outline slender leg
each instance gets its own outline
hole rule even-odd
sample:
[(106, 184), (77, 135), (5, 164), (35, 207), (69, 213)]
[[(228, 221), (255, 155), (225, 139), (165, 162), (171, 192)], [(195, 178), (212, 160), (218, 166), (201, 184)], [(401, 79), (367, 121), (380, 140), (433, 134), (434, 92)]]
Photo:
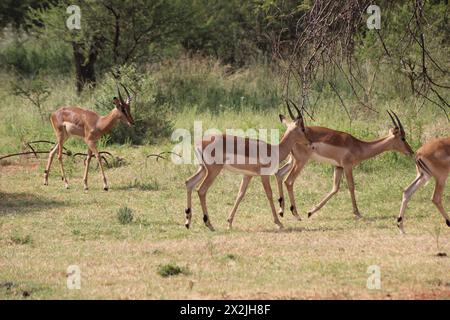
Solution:
[(446, 221), (446, 225), (450, 227), (450, 219), (444, 208), (442, 204), (442, 195), (444, 191), (446, 181), (447, 177), (443, 178), (436, 179), (436, 184), (433, 196), (432, 201), (436, 206)]
[(58, 149), (58, 144), (56, 144), (54, 148), (50, 151), (48, 160), (46, 168), (44, 172), (44, 185), (48, 185), (48, 178), (51, 166), (54, 156), (56, 153)]
[(64, 134), (62, 134), (58, 136), (58, 158), (60, 165), (62, 179), (64, 182), (66, 190), (67, 189), (69, 188), (68, 182), (66, 177), (65, 174), (62, 158), (63, 145), (66, 139), (64, 136)]
[(274, 220), (274, 223), (278, 225), (281, 230), (283, 227), (282, 223), (279, 221), (278, 217), (273, 201), (273, 197), (272, 190), (270, 184), (270, 176), (264, 175), (260, 177), (267, 197), (271, 208)]
[(108, 191), (109, 188), (108, 187), (107, 180), (104, 171), (100, 156), (95, 142), (93, 141), (88, 141), (90, 140), (86, 141), (86, 142), (89, 148), (95, 156), (96, 157), (99, 164), (100, 170), (102, 175), (103, 185), (103, 189), (104, 191)]
[(205, 176), (207, 172), (205, 167), (202, 164), (198, 169), (196, 173), (192, 176), (185, 182), (187, 191), (187, 208), (185, 209), (186, 219), (185, 226), (189, 229), (191, 223), (192, 213), (192, 192), (195, 187)]
[(214, 228), (211, 223), (208, 215), (206, 203), (206, 194), (209, 188), (212, 184), (217, 176), (220, 172), (222, 168), (220, 167), (215, 167), (213, 168), (207, 168), (207, 173), (205, 178), (201, 184), (199, 188), (198, 193), (203, 213), (203, 220), (206, 226), (212, 231), (214, 231)]
[(293, 190), (293, 186), (296, 179), (300, 173), (306, 163), (307, 162), (296, 162), (293, 167), (293, 168), (289, 174), (285, 181), (285, 183), (288, 193), (289, 199), (291, 204), (290, 209), (295, 218), (296, 218), (301, 221), (301, 217), (298, 214), (296, 206), (295, 198)]
[(281, 167), (275, 175), (277, 181), (277, 185), (279, 194), (279, 196), (278, 200), (280, 208), (278, 212), (278, 213), (282, 218), (284, 214), (285, 204), (283, 190), (283, 179), (286, 174), (291, 170), (294, 164), (294, 161), (292, 157), (291, 158), (285, 165)]
[(330, 193), (327, 194), (320, 202), (320, 203), (313, 207), (308, 213), (308, 218), (312, 216), (312, 214), (313, 214), (322, 208), (328, 201), (330, 199), (338, 192), (343, 172), (343, 168), (341, 167), (335, 167), (334, 170), (334, 174), (333, 187)]
[(360, 218), (362, 217), (357, 206), (355, 194), (355, 187), (352, 170), (352, 167), (346, 167), (345, 169), (344, 167), (345, 174), (347, 181), (348, 186), (351, 197), (353, 209), (353, 212), (356, 218)]
[(240, 203), (245, 194), (250, 181), (251, 181), (252, 176), (244, 176), (242, 179), (240, 186), (239, 192), (236, 199), (233, 207), (231, 211), (227, 220), (229, 224), (229, 229), (232, 229), (232, 225), (235, 214)]
[(92, 151), (89, 149), (88, 148), (87, 154), (85, 166), (84, 179), (83, 177), (84, 186), (84, 190), (88, 190), (88, 172), (90, 163), (92, 156)]
[(404, 214), (407, 207), (407, 205), (411, 198), (414, 193), (429, 180), (429, 176), (422, 173), (418, 173), (418, 174), (414, 181), (405, 189), (403, 193), (402, 202), (399, 215), (397, 219), (397, 225), (401, 233), (405, 234), (403, 226), (404, 218)]

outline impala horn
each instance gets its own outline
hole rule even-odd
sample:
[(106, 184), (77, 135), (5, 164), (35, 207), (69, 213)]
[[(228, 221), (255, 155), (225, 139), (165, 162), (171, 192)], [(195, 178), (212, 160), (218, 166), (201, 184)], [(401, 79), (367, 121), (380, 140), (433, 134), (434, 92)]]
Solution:
[(399, 126), (394, 119), (394, 118), (391, 114), (389, 110), (387, 110), (387, 112), (389, 115), (393, 123), (395, 128), (399, 128)]
[(124, 103), (123, 97), (122, 97), (119, 86), (117, 85), (116, 84), (117, 88), (117, 89), (119, 97), (121, 103)]
[(294, 114), (293, 114), (291, 109), (289, 105), (289, 102), (286, 98), (286, 103), (289, 114), (292, 120), (295, 120)]
[(296, 110), (298, 114), (297, 119), (302, 119), (303, 117), (301, 112), (297, 105), (290, 99), (291, 104), (293, 105)]
[(405, 132), (401, 122), (400, 120), (394, 111), (391, 110), (391, 111), (396, 119), (400, 130), (403, 134)]
[(129, 104), (132, 100), (131, 96), (130, 96), (129, 92), (125, 86), (121, 83), (120, 85), (123, 87), (127, 95), (127, 99), (126, 104)]

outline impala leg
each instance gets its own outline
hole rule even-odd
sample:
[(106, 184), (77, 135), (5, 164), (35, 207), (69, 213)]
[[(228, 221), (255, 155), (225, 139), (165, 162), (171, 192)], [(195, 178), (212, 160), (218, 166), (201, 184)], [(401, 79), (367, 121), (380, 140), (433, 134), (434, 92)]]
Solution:
[(347, 181), (348, 186), (351, 197), (353, 209), (353, 212), (356, 218), (360, 218), (362, 217), (357, 206), (356, 198), (355, 193), (355, 186), (353, 176), (352, 167), (346, 167), (348, 168), (344, 168), (345, 174)]
[(99, 164), (100, 169), (102, 177), (103, 183), (103, 189), (104, 191), (108, 191), (109, 188), (108, 187), (107, 181), (102, 164), (100, 155), (97, 148), (96, 143), (91, 141), (86, 141), (86, 144), (87, 142), (89, 148), (95, 156)]
[(433, 196), (432, 201), (436, 206), (446, 221), (446, 225), (450, 227), (450, 219), (444, 208), (442, 204), (442, 195), (444, 191), (446, 181), (447, 177), (444, 178), (436, 179), (436, 184)]
[(343, 172), (343, 168), (341, 167), (335, 167), (334, 170), (333, 187), (330, 193), (329, 193), (321, 200), (319, 204), (318, 204), (312, 209), (308, 212), (308, 218), (312, 216), (312, 214), (313, 214), (322, 208), (339, 190), (340, 186), (340, 184)]
[(280, 229), (284, 229), (282, 224), (279, 220), (278, 217), (273, 201), (273, 197), (272, 190), (270, 184), (270, 176), (264, 175), (262, 175), (261, 178), (262, 183), (271, 208), (274, 220), (274, 223), (277, 224)]
[(48, 159), (46, 168), (44, 172), (44, 185), (48, 185), (48, 178), (52, 162), (55, 155), (58, 149), (58, 144), (56, 144), (54, 148), (50, 151)]
[(65, 174), (62, 157), (63, 148), (64, 140), (65, 142), (65, 137), (62, 135), (61, 134), (58, 138), (58, 161), (59, 159), (61, 174), (63, 182), (64, 180), (65, 188), (68, 189), (69, 187), (68, 182)]
[(295, 218), (296, 218), (301, 221), (301, 217), (298, 214), (296, 206), (295, 198), (293, 189), (294, 183), (296, 179), (300, 173), (306, 162), (301, 162), (303, 163), (296, 162), (293, 167), (285, 181), (285, 183), (288, 193), (289, 199), (291, 204), (290, 209)]
[(279, 195), (278, 201), (279, 203), (280, 208), (278, 212), (278, 213), (282, 218), (284, 214), (285, 204), (283, 190), (283, 181), (284, 177), (292, 168), (294, 164), (292, 158), (286, 164), (279, 169), (275, 175), (276, 178)]
[(242, 179), (240, 186), (239, 192), (236, 199), (233, 207), (231, 211), (227, 220), (229, 224), (228, 228), (232, 230), (232, 225), (234, 218), (236, 212), (239, 205), (245, 194), (250, 181), (251, 181), (252, 176), (244, 176)]
[(208, 215), (206, 203), (206, 194), (209, 188), (212, 184), (221, 170), (221, 167), (220, 169), (208, 170), (205, 178), (201, 184), (199, 188), (198, 193), (203, 213), (203, 220), (206, 226), (212, 231), (214, 231), (214, 228), (211, 223)]
[(406, 212), (407, 205), (411, 198), (414, 193), (429, 180), (429, 176), (425, 175), (421, 173), (418, 173), (418, 174), (414, 181), (405, 189), (403, 193), (402, 202), (399, 215), (397, 219), (397, 225), (401, 233), (405, 233), (403, 228), (404, 216), (405, 210)]
[(185, 209), (186, 219), (185, 226), (189, 229), (191, 223), (192, 213), (192, 192), (195, 187), (205, 176), (207, 172), (206, 168), (203, 166), (199, 166), (199, 167), (196, 173), (188, 179), (185, 181), (187, 192), (187, 208)]
[(90, 163), (92, 156), (92, 151), (89, 149), (88, 148), (87, 154), (85, 166), (84, 179), (83, 177), (84, 186), (84, 190), (88, 190), (88, 172)]

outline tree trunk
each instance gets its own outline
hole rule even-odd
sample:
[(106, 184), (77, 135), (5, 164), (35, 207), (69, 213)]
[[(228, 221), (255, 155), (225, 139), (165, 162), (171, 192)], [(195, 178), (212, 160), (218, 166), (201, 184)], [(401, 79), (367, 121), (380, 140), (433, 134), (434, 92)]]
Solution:
[(95, 63), (97, 59), (98, 52), (95, 48), (95, 45), (92, 45), (88, 56), (89, 57), (85, 57), (85, 53), (83, 49), (83, 44), (72, 42), (73, 49), (75, 66), (76, 70), (76, 85), (77, 93), (80, 94), (86, 85), (90, 85), (95, 86), (96, 82), (95, 69)]

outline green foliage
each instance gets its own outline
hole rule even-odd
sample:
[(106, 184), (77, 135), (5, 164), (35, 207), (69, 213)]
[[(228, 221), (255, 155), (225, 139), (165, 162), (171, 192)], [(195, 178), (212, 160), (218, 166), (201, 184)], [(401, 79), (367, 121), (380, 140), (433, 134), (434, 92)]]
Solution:
[(123, 225), (131, 223), (133, 220), (133, 216), (132, 209), (129, 208), (125, 206), (120, 208), (117, 213), (117, 217), (120, 223)]
[(148, 181), (143, 182), (136, 179), (132, 182), (131, 182), (127, 185), (126, 189), (137, 189), (143, 191), (156, 191), (160, 189), (160, 188), (159, 184), (157, 180), (153, 178), (152, 178)]
[(229, 75), (229, 67), (221, 64), (216, 59), (204, 59), (195, 57), (188, 59), (181, 59), (176, 62), (168, 61), (159, 65), (154, 72), (155, 82), (154, 95), (155, 103), (158, 109), (169, 107), (176, 113), (185, 108), (194, 109), (199, 112), (209, 112), (216, 114), (229, 110), (237, 111), (249, 109), (254, 110), (267, 110), (272, 109), (280, 102), (280, 95), (278, 84), (274, 79), (276, 74), (266, 64), (255, 64)]
[(41, 78), (37, 76), (30, 79), (26, 78), (22, 78), (18, 79), (12, 83), (12, 90), (13, 94), (20, 97), (28, 100), (36, 107), (38, 111), (42, 121), (45, 122), (47, 118), (42, 109), (42, 105), (49, 96), (50, 94), (49, 88), (45, 82)]
[(168, 109), (163, 106), (156, 105), (153, 95), (154, 86), (153, 79), (148, 75), (137, 70), (135, 65), (130, 65), (116, 69), (117, 74), (120, 74), (120, 78), (116, 79), (112, 74), (108, 74), (102, 82), (101, 86), (96, 90), (96, 110), (102, 113), (108, 113), (114, 106), (112, 103), (113, 97), (117, 95), (117, 83), (121, 83), (127, 87), (133, 97), (131, 104), (131, 112), (136, 124), (130, 128), (124, 124), (117, 125), (112, 131), (108, 133), (108, 142), (117, 143), (125, 143), (140, 144), (147, 143), (151, 144), (157, 142), (161, 139), (170, 136), (172, 129), (172, 124), (169, 118)]
[(72, 54), (70, 48), (64, 43), (60, 41), (48, 41), (45, 39), (39, 39), (24, 35), (20, 36), (17, 34), (13, 34), (10, 40), (0, 42), (0, 65), (2, 69), (14, 71), (24, 76), (33, 76), (39, 74), (66, 75), (70, 73), (72, 69)]
[(189, 270), (185, 267), (181, 267), (175, 264), (170, 263), (168, 264), (160, 265), (158, 268), (157, 272), (160, 276), (164, 277), (168, 277), (177, 275), (182, 274), (187, 275), (189, 274)]
[(23, 236), (18, 234), (14, 234), (10, 237), (10, 241), (14, 244), (21, 245), (29, 244), (32, 244), (32, 239), (30, 235)]

